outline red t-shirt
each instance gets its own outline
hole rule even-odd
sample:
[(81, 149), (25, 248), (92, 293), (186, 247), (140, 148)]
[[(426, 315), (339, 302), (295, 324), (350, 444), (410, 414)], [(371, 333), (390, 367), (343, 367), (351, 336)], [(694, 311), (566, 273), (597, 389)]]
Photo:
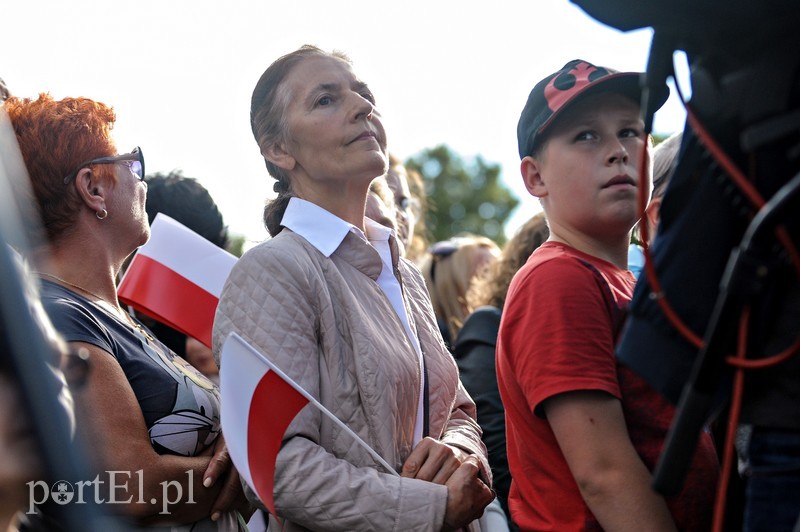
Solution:
[[(560, 243), (548, 242), (536, 250), (511, 283), (502, 317), (497, 346), (497, 369), (499, 386), (506, 412), (508, 462), (513, 477), (508, 504), (513, 518), (522, 530), (601, 530), (582, 497), (541, 408), (543, 400), (560, 393), (581, 390), (604, 391), (620, 400), (632, 443), (647, 467), (653, 471), (674, 414), (674, 408), (637, 375), (617, 363), (614, 353), (615, 342), (632, 295), (635, 279), (629, 271)], [(709, 530), (718, 468), (716, 455), (710, 435), (704, 433), (682, 493), (666, 500), (680, 530)]]

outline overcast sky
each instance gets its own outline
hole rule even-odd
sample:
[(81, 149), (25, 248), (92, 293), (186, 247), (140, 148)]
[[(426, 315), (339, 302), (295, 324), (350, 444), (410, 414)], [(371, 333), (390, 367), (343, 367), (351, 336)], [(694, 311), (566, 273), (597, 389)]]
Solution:
[[(506, 228), (509, 234), (539, 208), (520, 183), (515, 124), (531, 88), (539, 80), (575, 57), (621, 70), (644, 70), (652, 32), (645, 30), (625, 34), (596, 22), (568, 0), (486, 1), (403, 0), (399, 1), (243, 0), (138, 0), (134, 2), (87, 0), (7, 0), (0, 11), (0, 75), (16, 95), (33, 97), (40, 92), (49, 92), (55, 97), (84, 96), (113, 105), (118, 113), (115, 137), (121, 153), (139, 144), (145, 153), (148, 172), (182, 169), (187, 176), (196, 177), (210, 190), (231, 229), (253, 243), (268, 236), (260, 220), (264, 201), (273, 194), (271, 181), (249, 128), (249, 100), (256, 81), (272, 60), (306, 43), (346, 52), (353, 60), (355, 73), (371, 86), (388, 131), (390, 150), (403, 159), (443, 142), (465, 158), (480, 154), (486, 161), (501, 164), (503, 180), (522, 201)], [(670, 100), (656, 116), (655, 132), (669, 133), (682, 129), (685, 115), (673, 89)]]

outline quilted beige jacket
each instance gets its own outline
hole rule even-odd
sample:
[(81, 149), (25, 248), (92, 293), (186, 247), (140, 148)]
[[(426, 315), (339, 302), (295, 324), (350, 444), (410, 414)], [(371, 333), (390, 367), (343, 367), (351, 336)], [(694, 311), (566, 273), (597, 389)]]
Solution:
[[(223, 289), (214, 324), (214, 352), (218, 354), (227, 335), (234, 330), (263, 353), (346, 424), (398, 471), (411, 451), (420, 384), (419, 360), (397, 315), (376, 281), (383, 265), (377, 251), (351, 231), (339, 247), (328, 259), (301, 236), (285, 228), (280, 234), (248, 251), (236, 264)], [(360, 446), (313, 407), (306, 407), (289, 426), (277, 460), (274, 490), (276, 510), (284, 521), (283, 530), (373, 530), (384, 531), (441, 530), (448, 496), (446, 487), (419, 480), (400, 478), (384, 471)], [(393, 245), (396, 274), (401, 281), (411, 327), (417, 331), (422, 346), (429, 385), (429, 435), (478, 456), (486, 479), (491, 477), (475, 414), (474, 404), (460, 383), (455, 362), (441, 341), (422, 277), (414, 265), (398, 257)]]

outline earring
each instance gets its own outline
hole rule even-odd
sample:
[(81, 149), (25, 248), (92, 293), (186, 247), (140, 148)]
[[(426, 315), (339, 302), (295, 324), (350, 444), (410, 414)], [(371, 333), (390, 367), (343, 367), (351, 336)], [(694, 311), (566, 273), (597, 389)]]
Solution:
[(103, 220), (107, 217), (108, 213), (106, 209), (102, 208), (101, 210), (96, 212), (96, 216), (98, 220)]

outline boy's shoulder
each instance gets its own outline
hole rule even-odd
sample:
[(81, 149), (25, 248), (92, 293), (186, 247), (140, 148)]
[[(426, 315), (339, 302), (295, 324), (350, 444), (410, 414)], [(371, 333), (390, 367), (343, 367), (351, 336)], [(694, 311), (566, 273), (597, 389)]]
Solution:
[(549, 241), (543, 244), (533, 252), (526, 264), (519, 270), (531, 272), (537, 270), (549, 271), (558, 270), (565, 268), (570, 269), (569, 264), (576, 265), (583, 265), (584, 269), (588, 264), (594, 267), (604, 268), (607, 263), (603, 260), (578, 250), (568, 245), (559, 242)]
[(581, 263), (579, 252), (568, 246), (557, 242), (547, 241), (534, 251), (527, 261), (519, 270), (512, 280), (512, 287), (516, 291), (522, 286), (528, 286), (534, 281), (548, 283), (565, 277), (573, 278), (583, 272), (589, 271)]
[(607, 261), (580, 251), (565, 244), (549, 241), (537, 249), (514, 277), (509, 292), (509, 298), (512, 291), (531, 290), (537, 287), (550, 287), (555, 288), (566, 285), (572, 288), (588, 283), (592, 284), (627, 285), (632, 278), (632, 274), (615, 266)]

